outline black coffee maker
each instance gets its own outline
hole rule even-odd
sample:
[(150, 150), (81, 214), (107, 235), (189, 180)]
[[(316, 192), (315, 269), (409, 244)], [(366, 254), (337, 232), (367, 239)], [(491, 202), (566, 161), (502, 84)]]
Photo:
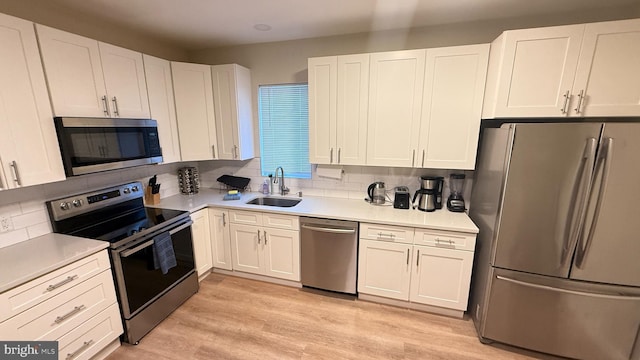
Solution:
[[(414, 195), (412, 203), (415, 205), (413, 207), (423, 211), (431, 212), (442, 208), (442, 192), (444, 180), (444, 177), (428, 176), (421, 176), (421, 187)], [(417, 205), (415, 204), (417, 199), (418, 201)]]

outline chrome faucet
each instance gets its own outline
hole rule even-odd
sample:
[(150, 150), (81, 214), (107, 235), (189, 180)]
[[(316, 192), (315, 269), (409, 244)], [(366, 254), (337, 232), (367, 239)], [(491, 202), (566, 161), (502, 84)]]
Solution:
[[(280, 195), (284, 195), (283, 196), (288, 194), (289, 190), (290, 189), (285, 186), (284, 176), (284, 172), (283, 168), (280, 166), (276, 168), (275, 173), (275, 178), (274, 182), (279, 184), (280, 194)], [(278, 170), (280, 170), (280, 178), (278, 178)]]

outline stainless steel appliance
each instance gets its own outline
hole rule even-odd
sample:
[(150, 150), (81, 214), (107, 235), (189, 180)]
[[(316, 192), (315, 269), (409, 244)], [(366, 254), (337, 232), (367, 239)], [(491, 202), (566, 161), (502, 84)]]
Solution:
[(529, 123), (505, 124), (498, 128), (484, 129), (474, 180), (470, 216), (479, 227), (472, 297), (470, 308), (479, 335), (483, 341), (496, 341), (561, 356), (583, 359), (640, 359), (640, 240), (640, 222), (633, 219), (640, 199), (640, 123)]
[[(422, 176), (420, 181), (421, 187), (414, 195), (412, 202), (415, 208), (417, 207), (419, 210), (424, 211), (431, 212), (442, 208), (442, 191), (444, 179), (443, 177), (427, 176)], [(415, 205), (415, 204), (417, 199), (419, 204)]]
[(59, 142), (66, 175), (72, 176), (142, 165), (162, 163), (162, 153), (160, 147), (156, 120), (147, 119), (78, 118), (64, 117), (55, 117), (54, 121)]
[(464, 174), (450, 174), (449, 180), (450, 194), (447, 200), (447, 210), (454, 212), (464, 212), (466, 209), (464, 200), (463, 195), (465, 176)]
[(357, 273), (358, 222), (337, 220), (301, 217), (300, 222), (301, 250), (301, 281), (304, 286), (356, 295)]
[(395, 188), (394, 200), (393, 207), (399, 209), (410, 209), (410, 195), (409, 188), (405, 186), (399, 186)]
[(368, 186), (368, 191), (367, 189), (368, 197), (368, 201), (374, 204), (384, 204), (386, 199), (386, 193), (385, 186), (384, 182), (374, 182)]
[(192, 222), (188, 212), (183, 211), (149, 208), (143, 206), (143, 189), (141, 183), (137, 182), (69, 197), (46, 202), (55, 232), (106, 241), (110, 243), (110, 255), (122, 317), (125, 325), (124, 341), (136, 343), (189, 297), (198, 291), (198, 282), (195, 270), (191, 226)]

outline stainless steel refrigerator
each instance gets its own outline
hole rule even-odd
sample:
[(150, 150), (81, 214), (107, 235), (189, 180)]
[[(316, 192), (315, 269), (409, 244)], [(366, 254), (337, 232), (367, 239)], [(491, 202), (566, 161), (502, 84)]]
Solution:
[(499, 128), (490, 128), (483, 131), (470, 206), (470, 216), (479, 228), (470, 308), (479, 336), (483, 342), (495, 341), (557, 355), (581, 359), (640, 359), (640, 169), (640, 123), (629, 122), (531, 123), (504, 124)]

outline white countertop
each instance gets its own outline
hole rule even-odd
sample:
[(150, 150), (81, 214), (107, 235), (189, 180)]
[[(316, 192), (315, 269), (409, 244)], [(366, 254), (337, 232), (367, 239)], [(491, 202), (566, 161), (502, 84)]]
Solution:
[[(255, 197), (265, 196), (259, 193), (244, 193), (240, 200), (223, 201), (223, 194), (219, 190), (201, 189), (199, 193), (194, 195), (177, 195), (162, 199), (159, 204), (150, 206), (194, 212), (207, 207), (212, 207), (247, 210), (295, 215), (367, 222), (382, 224), (407, 226), (478, 234), (478, 228), (471, 220), (466, 213), (454, 213), (444, 209), (428, 212), (411, 209), (396, 209), (390, 204), (386, 206), (372, 205), (362, 200), (307, 196), (303, 196), (301, 202), (295, 206), (288, 208), (245, 204)], [(297, 198), (297, 196), (286, 196), (290, 198)]]
[(104, 241), (94, 240), (61, 234), (51, 233), (6, 247), (0, 249), (0, 293), (25, 283), (40, 276), (65, 266), (73, 262), (88, 256), (108, 247), (109, 243)]

